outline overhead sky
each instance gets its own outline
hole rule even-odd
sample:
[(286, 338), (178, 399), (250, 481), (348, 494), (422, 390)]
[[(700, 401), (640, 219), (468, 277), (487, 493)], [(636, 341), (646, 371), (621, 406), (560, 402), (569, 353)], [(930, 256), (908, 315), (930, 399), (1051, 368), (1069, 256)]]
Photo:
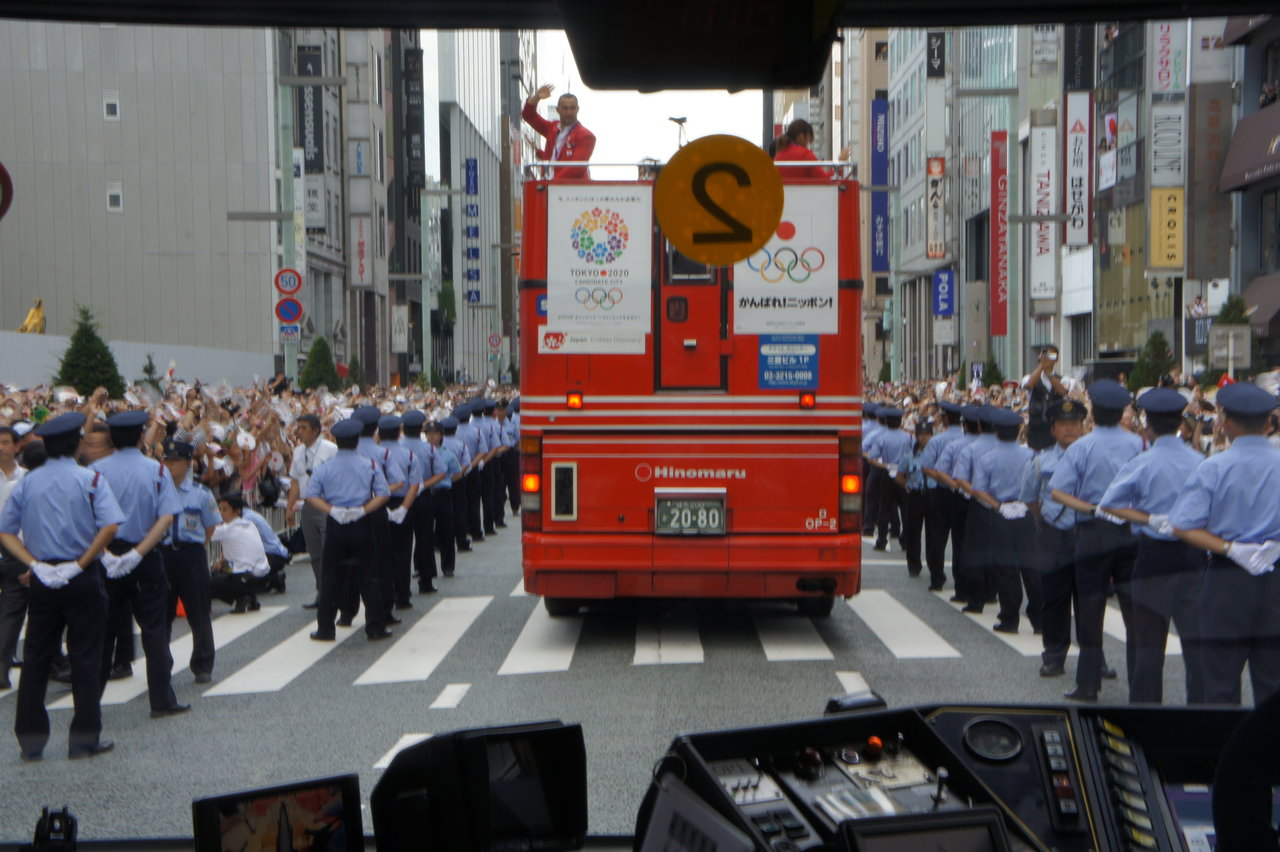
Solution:
[[(593, 164), (618, 163), (635, 163), (650, 157), (665, 162), (677, 151), (678, 126), (668, 119), (684, 116), (687, 140), (720, 133), (740, 136), (758, 144), (761, 140), (762, 93), (758, 90), (730, 94), (723, 91), (670, 91), (646, 94), (630, 91), (595, 91), (584, 85), (563, 31), (538, 31), (538, 84), (549, 83), (555, 87), (550, 102), (567, 90), (578, 96), (580, 106), (579, 121), (597, 136), (597, 144), (592, 160)], [(631, 177), (636, 173), (614, 175), (593, 165), (593, 177)]]

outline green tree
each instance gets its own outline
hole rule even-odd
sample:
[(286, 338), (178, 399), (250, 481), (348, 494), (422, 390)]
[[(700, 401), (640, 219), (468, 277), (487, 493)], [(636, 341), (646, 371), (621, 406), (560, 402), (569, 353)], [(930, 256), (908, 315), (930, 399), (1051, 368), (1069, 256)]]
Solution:
[(362, 389), (365, 385), (363, 369), (360, 361), (358, 357), (353, 355), (348, 364), (348, 375), (346, 378), (346, 386), (359, 385)]
[(883, 362), (879, 372), (878, 379), (879, 383), (889, 383), (892, 379), (892, 369), (889, 361)]
[(956, 383), (956, 390), (963, 391), (967, 389), (968, 376), (967, 361), (962, 359), (959, 366)]
[(1169, 372), (1175, 363), (1173, 353), (1162, 331), (1156, 330), (1150, 336), (1145, 346), (1140, 352), (1133, 368), (1129, 373), (1128, 384), (1129, 391), (1136, 392), (1141, 388), (1154, 387), (1158, 384), (1160, 377)]
[(142, 368), (143, 376), (139, 383), (149, 385), (159, 392), (160, 390), (159, 376), (158, 369), (154, 362), (154, 358), (153, 353), (149, 352), (146, 355), (146, 361)]
[(106, 388), (111, 398), (118, 399), (124, 395), (125, 383), (119, 372), (115, 357), (106, 342), (101, 336), (92, 312), (87, 306), (77, 305), (78, 319), (68, 347), (63, 355), (58, 372), (52, 382), (56, 385), (68, 385), (75, 388), (82, 396), (87, 396), (100, 386)]
[(322, 336), (317, 336), (312, 343), (303, 370), (299, 379), (299, 386), (305, 390), (312, 390), (320, 386), (324, 386), (336, 391), (341, 385), (334, 363), (331, 351), (326, 339)]
[(993, 353), (988, 356), (988, 358), (984, 365), (983, 376), (983, 384), (989, 387), (993, 385), (1002, 385), (1005, 380), (1004, 376), (997, 362)]

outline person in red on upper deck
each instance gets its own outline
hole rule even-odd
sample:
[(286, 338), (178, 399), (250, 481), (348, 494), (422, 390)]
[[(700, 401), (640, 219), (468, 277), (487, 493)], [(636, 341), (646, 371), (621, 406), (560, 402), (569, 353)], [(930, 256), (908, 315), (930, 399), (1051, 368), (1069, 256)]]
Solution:
[[(814, 142), (814, 132), (811, 124), (804, 119), (794, 119), (787, 127), (785, 131), (775, 142), (776, 149), (773, 158), (776, 163), (805, 162), (816, 162), (818, 158), (809, 147)], [(812, 165), (793, 166), (786, 165), (781, 167), (783, 178), (804, 178), (827, 179), (834, 176), (833, 170), (827, 167)], [(846, 147), (837, 158), (845, 161), (851, 152), (851, 147)]]
[[(536, 104), (549, 97), (553, 89), (551, 84), (543, 84), (526, 100), (521, 117), (548, 141), (539, 155), (543, 160), (588, 162), (594, 149), (597, 138), (578, 121), (578, 100), (574, 94), (566, 93), (561, 95), (557, 101), (558, 124), (539, 115)], [(559, 179), (589, 179), (589, 169), (585, 166), (553, 166), (548, 168), (548, 177)]]

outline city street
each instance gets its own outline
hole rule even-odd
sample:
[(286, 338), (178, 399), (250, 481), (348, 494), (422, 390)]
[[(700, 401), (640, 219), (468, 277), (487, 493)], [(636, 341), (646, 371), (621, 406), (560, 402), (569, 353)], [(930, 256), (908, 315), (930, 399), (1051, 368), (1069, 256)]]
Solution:
[[(630, 834), (650, 769), (674, 736), (683, 732), (779, 722), (821, 715), (828, 697), (866, 684), (893, 706), (947, 702), (1058, 702), (1071, 677), (1038, 678), (1039, 636), (994, 634), (995, 606), (981, 616), (964, 615), (941, 594), (929, 593), (925, 578), (908, 578), (900, 552), (878, 553), (865, 543), (863, 594), (839, 604), (827, 620), (799, 617), (793, 607), (776, 604), (627, 602), (594, 608), (579, 617), (551, 620), (540, 602), (521, 591), (518, 524), (460, 556), (457, 577), (440, 579), (441, 595), (417, 598), (391, 643), (368, 643), (359, 629), (342, 630), (337, 643), (311, 643), (311, 572), (305, 562), (291, 567), (288, 594), (263, 596), (261, 612), (236, 615), (215, 603), (214, 622), (219, 652), (212, 685), (197, 687), (185, 666), (191, 649), (182, 622), (174, 628), (175, 686), (180, 700), (195, 705), (186, 716), (150, 720), (140, 659), (134, 667), (139, 677), (109, 684), (104, 701), (104, 737), (116, 741), (116, 751), (93, 760), (69, 762), (64, 754), (71, 694), (56, 683), (49, 696), (53, 734), (44, 762), (24, 765), (12, 738), (0, 751), (0, 842), (28, 841), (42, 806), (69, 806), (80, 821), (81, 839), (189, 836), (191, 798), (329, 774), (358, 771), (365, 800), (396, 749), (439, 731), (557, 718), (584, 725), (590, 777), (589, 832), (594, 835)], [(1102, 701), (1123, 703), (1123, 625), (1113, 602), (1108, 611), (1107, 660), (1122, 669), (1122, 680), (1105, 682)], [(1175, 638), (1166, 671), (1166, 700), (1182, 701), (1182, 668)], [(12, 692), (0, 693), (0, 715), (7, 737), (15, 703)]]

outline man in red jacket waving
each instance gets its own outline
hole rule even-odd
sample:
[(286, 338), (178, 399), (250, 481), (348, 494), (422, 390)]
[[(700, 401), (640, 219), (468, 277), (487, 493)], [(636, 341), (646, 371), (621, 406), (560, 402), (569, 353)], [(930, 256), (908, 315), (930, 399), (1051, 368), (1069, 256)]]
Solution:
[[(546, 146), (538, 153), (542, 160), (588, 162), (596, 144), (596, 137), (578, 121), (578, 101), (575, 95), (567, 93), (561, 95), (557, 101), (558, 124), (540, 116), (536, 104), (549, 97), (553, 88), (550, 84), (543, 84), (526, 100), (521, 116), (541, 135), (546, 138)], [(589, 169), (585, 166), (561, 166), (549, 167), (547, 176), (558, 179), (589, 179)]]

